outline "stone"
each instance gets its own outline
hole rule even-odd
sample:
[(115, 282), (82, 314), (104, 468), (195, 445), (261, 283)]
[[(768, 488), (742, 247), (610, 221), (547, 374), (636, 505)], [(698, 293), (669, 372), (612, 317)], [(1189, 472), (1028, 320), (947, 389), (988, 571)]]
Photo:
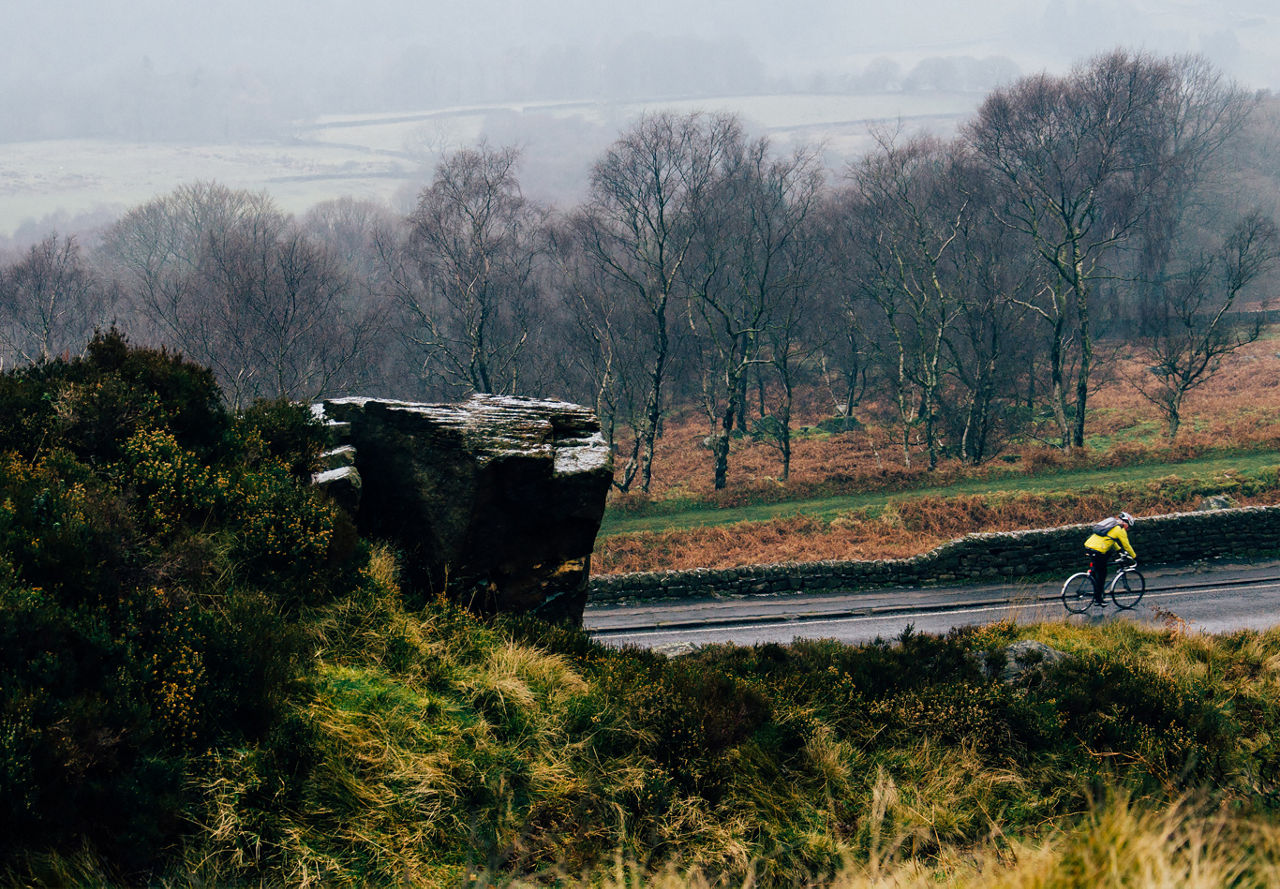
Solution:
[(1036, 640), (1021, 640), (1008, 646), (1005, 652), (1005, 662), (999, 677), (1003, 682), (1012, 683), (1020, 681), (1029, 672), (1041, 672), (1046, 668), (1066, 658), (1067, 654), (1044, 643)]
[(317, 412), (329, 423), (346, 424), (343, 444), (354, 448), (354, 468), (362, 484), (354, 522), (363, 535), (392, 542), (401, 551), (408, 591), (423, 601), (443, 593), (479, 613), (530, 613), (552, 620), (580, 623), (588, 592), (590, 559), (612, 477), (612, 457), (595, 415), (587, 408), (562, 402), (476, 394), (460, 404), (429, 404), (362, 398), (324, 400)]
[(344, 445), (326, 451), (321, 454), (319, 460), (323, 470), (331, 470), (355, 465), (355, 449), (349, 445)]
[(359, 511), (363, 480), (354, 465), (346, 465), (314, 473), (311, 478), (311, 483), (325, 491), (337, 504), (353, 516)]
[(1222, 494), (1209, 496), (1203, 499), (1197, 508), (1200, 511), (1209, 511), (1234, 508), (1238, 505), (1234, 499), (1227, 495)]

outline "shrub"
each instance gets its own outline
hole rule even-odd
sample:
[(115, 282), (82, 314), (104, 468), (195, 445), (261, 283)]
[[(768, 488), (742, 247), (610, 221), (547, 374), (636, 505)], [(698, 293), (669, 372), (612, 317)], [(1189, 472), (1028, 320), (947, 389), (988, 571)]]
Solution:
[(324, 593), (323, 571), (337, 522), (338, 508), (301, 484), (283, 468), (267, 468), (261, 471), (245, 473), (234, 483), (228, 505), (228, 520), (235, 537), (234, 553), (247, 577), (264, 577), (270, 580), (289, 605), (314, 600)]
[(56, 591), (72, 603), (109, 596), (118, 584), (126, 562), (125, 543), (132, 524), (117, 495), (102, 481), (65, 451), (55, 450), (31, 462), (14, 453), (0, 454), (0, 551), (18, 577), (31, 587)]
[(819, 430), (833, 434), (859, 430), (864, 426), (858, 419), (852, 416), (836, 416), (821, 420), (816, 425)]
[(167, 351), (131, 347), (117, 330), (94, 336), (84, 358), (60, 359), (20, 368), (0, 374), (0, 415), (7, 419), (0, 427), (0, 450), (12, 450), (32, 459), (41, 448), (62, 447), (84, 462), (96, 465), (118, 459), (123, 444), (140, 428), (167, 428), (183, 446), (206, 456), (222, 441), (230, 421), (212, 372)]
[(1049, 670), (1046, 681), (1051, 687), (1066, 731), (1083, 746), (1102, 755), (1118, 757), (1136, 773), (1146, 773), (1161, 786), (1174, 790), (1193, 788), (1220, 776), (1221, 759), (1237, 740), (1235, 727), (1207, 689), (1190, 680), (1179, 682), (1155, 672), (1149, 664), (1138, 658), (1122, 654), (1106, 656), (1092, 652), (1059, 663)]
[(752, 440), (774, 443), (781, 442), (784, 429), (781, 421), (772, 414), (752, 419), (750, 426), (750, 436)]
[(269, 739), (279, 727), (309, 650), (299, 617), (306, 604), (322, 600), (353, 571), (331, 560), (337, 508), (308, 487), (305, 475), (319, 451), (322, 432), (306, 412), (279, 403), (261, 406), (234, 420), (221, 403), (211, 373), (163, 350), (135, 349), (115, 331), (95, 337), (84, 358), (57, 360), (0, 374), (0, 406), (12, 420), (0, 432), (0, 680), (0, 851), (89, 847), (129, 870), (149, 865), (182, 831), (196, 764), (211, 749)]
[[(113, 329), (96, 335), (88, 344), (82, 374), (88, 378), (123, 387), (141, 404), (152, 406), (152, 412), (139, 412), (136, 423), (160, 423), (169, 429), (182, 444), (202, 453), (219, 446), (232, 418), (223, 404), (216, 377), (212, 371), (164, 348), (152, 349), (130, 346), (122, 333)], [(128, 435), (126, 426), (115, 430), (108, 440), (118, 442)]]
[(248, 464), (255, 466), (271, 463), (282, 467), (295, 477), (306, 479), (317, 469), (320, 454), (329, 443), (328, 435), (324, 427), (306, 406), (282, 399), (257, 401), (235, 418), (234, 437)]
[(685, 659), (669, 660), (659, 655), (630, 650), (603, 660), (595, 676), (601, 695), (625, 709), (624, 723), (646, 741), (642, 750), (659, 764), (682, 792), (699, 794), (714, 801), (723, 790), (726, 779), (724, 754), (746, 739), (770, 720), (770, 704), (752, 685), (722, 671), (705, 669), (702, 665)]
[(231, 483), (228, 472), (208, 466), (192, 452), (180, 446), (173, 434), (166, 429), (140, 429), (124, 443), (118, 481), (132, 498), (132, 510), (144, 532), (164, 538), (171, 538), (185, 526), (206, 526), (213, 517), (214, 511), (226, 503)]

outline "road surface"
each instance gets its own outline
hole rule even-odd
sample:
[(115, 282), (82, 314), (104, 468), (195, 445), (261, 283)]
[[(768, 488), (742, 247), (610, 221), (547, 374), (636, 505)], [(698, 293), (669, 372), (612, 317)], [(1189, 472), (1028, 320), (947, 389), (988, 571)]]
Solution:
[(788, 643), (799, 638), (830, 638), (852, 643), (897, 637), (908, 625), (921, 632), (942, 634), (955, 627), (1010, 618), (1024, 623), (1062, 619), (1092, 623), (1126, 618), (1160, 626), (1169, 621), (1184, 621), (1188, 629), (1214, 633), (1243, 629), (1265, 629), (1280, 623), (1280, 560), (1248, 562), (1224, 561), (1152, 568), (1140, 565), (1147, 582), (1147, 593), (1134, 611), (1120, 612), (1111, 603), (1080, 616), (1067, 615), (1059, 597), (1062, 580), (1042, 584), (947, 586), (817, 594), (800, 593), (661, 601), (588, 606), (584, 618), (584, 626), (595, 638), (612, 645), (637, 645), (677, 653), (708, 643), (754, 644), (768, 642)]

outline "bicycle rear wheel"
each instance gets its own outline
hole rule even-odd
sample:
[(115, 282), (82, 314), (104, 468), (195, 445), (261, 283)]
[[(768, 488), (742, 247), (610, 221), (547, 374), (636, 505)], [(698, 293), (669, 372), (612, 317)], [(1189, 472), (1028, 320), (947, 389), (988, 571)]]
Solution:
[(1086, 572), (1079, 572), (1069, 577), (1063, 586), (1062, 595), (1062, 601), (1067, 611), (1075, 614), (1084, 613), (1092, 605), (1094, 588), (1092, 576)]
[(1145, 577), (1136, 569), (1119, 573), (1112, 583), (1110, 591), (1113, 600), (1117, 607), (1123, 610), (1129, 610), (1138, 604), (1145, 592)]

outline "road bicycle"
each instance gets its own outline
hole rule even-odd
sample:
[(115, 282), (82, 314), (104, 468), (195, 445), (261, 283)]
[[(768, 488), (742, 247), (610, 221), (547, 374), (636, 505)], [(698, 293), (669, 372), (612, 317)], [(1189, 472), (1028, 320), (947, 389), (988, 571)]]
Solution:
[[(1133, 561), (1122, 559), (1112, 563), (1119, 567), (1105, 590), (1120, 610), (1130, 610), (1139, 603), (1145, 591), (1145, 579)], [(1085, 613), (1094, 603), (1094, 581), (1090, 570), (1071, 575), (1064, 584), (1062, 591), (1062, 601), (1067, 611), (1074, 614)]]

